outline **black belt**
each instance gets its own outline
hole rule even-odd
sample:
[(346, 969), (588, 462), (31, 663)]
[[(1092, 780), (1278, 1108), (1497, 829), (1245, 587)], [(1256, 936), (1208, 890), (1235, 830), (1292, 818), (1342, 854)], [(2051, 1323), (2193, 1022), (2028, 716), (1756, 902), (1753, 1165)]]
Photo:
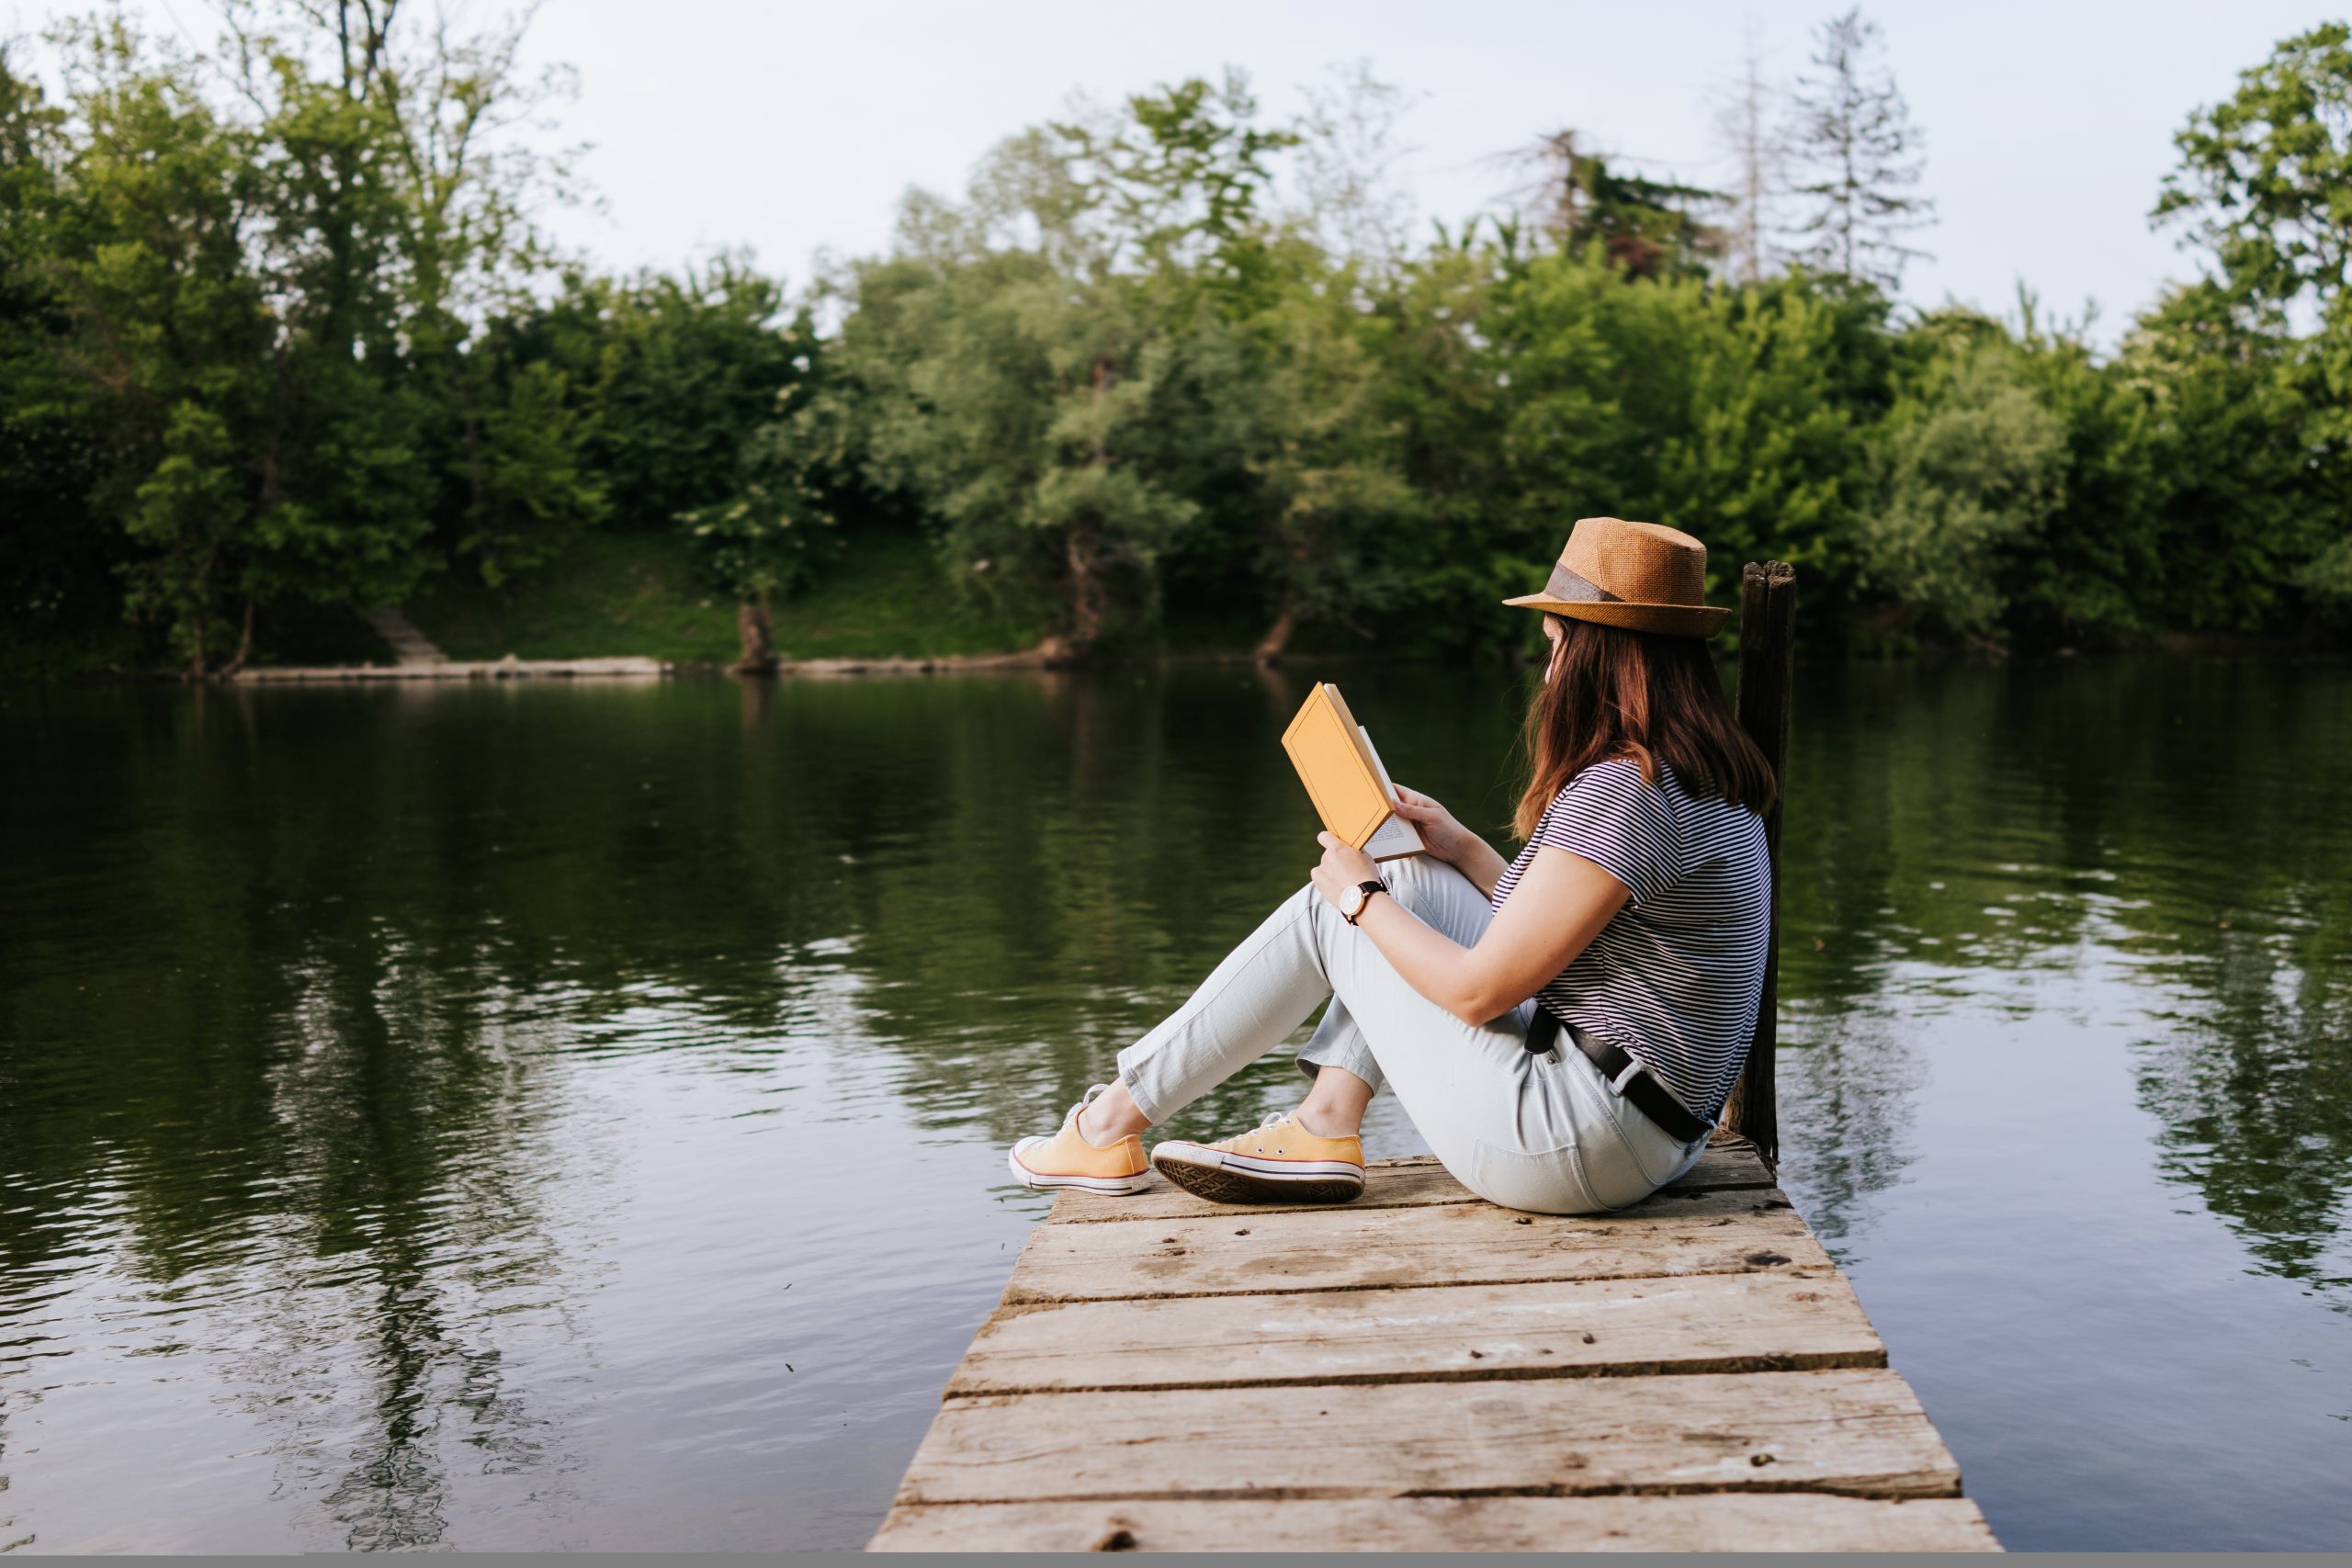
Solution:
[(1565, 1032), (1620, 1092), (1672, 1137), (1686, 1144), (1712, 1131), (1713, 1126), (1688, 1110), (1624, 1050), (1599, 1040), (1582, 1028), (1564, 1027), (1562, 1021), (1539, 1002), (1524, 1042), (1528, 1052), (1539, 1054), (1554, 1051), (1557, 1037)]

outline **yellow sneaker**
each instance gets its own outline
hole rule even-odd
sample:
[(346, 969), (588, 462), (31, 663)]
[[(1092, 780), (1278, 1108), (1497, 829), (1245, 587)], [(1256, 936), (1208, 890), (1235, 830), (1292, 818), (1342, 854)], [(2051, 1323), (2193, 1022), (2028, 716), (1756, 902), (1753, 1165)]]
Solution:
[(1131, 1134), (1103, 1148), (1089, 1144), (1080, 1134), (1077, 1123), (1080, 1111), (1109, 1086), (1096, 1084), (1068, 1111), (1058, 1133), (1050, 1136), (1031, 1136), (1018, 1140), (1008, 1154), (1010, 1171), (1027, 1187), (1040, 1189), (1070, 1187), (1099, 1193), (1121, 1194), (1136, 1192), (1148, 1185), (1149, 1168), (1139, 1137)]
[(1269, 1117), (1259, 1128), (1211, 1145), (1177, 1140), (1159, 1144), (1152, 1152), (1152, 1164), (1172, 1182), (1199, 1196), (1221, 1202), (1343, 1202), (1358, 1197), (1364, 1186), (1364, 1166), (1359, 1137), (1326, 1138), (1311, 1134), (1287, 1111)]

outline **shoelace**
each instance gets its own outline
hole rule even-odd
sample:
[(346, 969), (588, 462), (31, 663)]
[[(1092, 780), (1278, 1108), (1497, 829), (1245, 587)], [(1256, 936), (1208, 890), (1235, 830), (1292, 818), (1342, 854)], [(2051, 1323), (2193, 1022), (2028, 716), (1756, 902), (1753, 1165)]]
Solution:
[(1251, 1132), (1238, 1135), (1229, 1141), (1238, 1152), (1244, 1140), (1284, 1124), (1296, 1125), (1303, 1134), (1306, 1130), (1303, 1125), (1294, 1122), (1292, 1111), (1277, 1111), (1268, 1114)]
[[(1066, 1114), (1064, 1126), (1074, 1128), (1078, 1118), (1084, 1108), (1108, 1090), (1109, 1084), (1097, 1084), (1090, 1087)], [(1085, 1141), (1081, 1133), (1080, 1141)]]

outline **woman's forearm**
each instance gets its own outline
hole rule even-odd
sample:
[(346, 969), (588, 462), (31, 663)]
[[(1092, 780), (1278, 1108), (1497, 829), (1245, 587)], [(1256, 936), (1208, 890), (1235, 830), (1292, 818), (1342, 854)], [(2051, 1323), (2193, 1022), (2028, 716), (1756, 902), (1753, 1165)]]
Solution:
[(1393, 896), (1373, 896), (1359, 917), (1359, 925), (1389, 964), (1419, 993), (1469, 1023), (1483, 1024), (1528, 998), (1567, 966), (1628, 900), (1630, 890), (1602, 867), (1564, 849), (1542, 847), (1511, 896), (1473, 947), (1465, 947), (1421, 920)]

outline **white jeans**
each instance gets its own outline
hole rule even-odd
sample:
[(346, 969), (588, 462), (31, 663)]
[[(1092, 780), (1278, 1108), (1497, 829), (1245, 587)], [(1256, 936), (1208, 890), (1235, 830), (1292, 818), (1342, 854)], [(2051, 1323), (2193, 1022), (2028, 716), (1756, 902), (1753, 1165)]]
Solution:
[[(1443, 1166), (1474, 1192), (1504, 1206), (1546, 1213), (1590, 1213), (1627, 1206), (1686, 1172), (1706, 1146), (1705, 1135), (1682, 1144), (1620, 1095), (1563, 1031), (1555, 1051), (1533, 1055), (1523, 1045), (1533, 1000), (1482, 1025), (1467, 1024), (1419, 993), (1310, 884), (1284, 901), (1218, 965), (1183, 1006), (1118, 1056), (1119, 1076), (1143, 1113), (1156, 1123), (1277, 1047), (1328, 998), (1330, 1008), (1297, 1060), (1310, 1077), (1322, 1065), (1340, 1067), (1379, 1089), (1385, 1081)], [(1453, 866), (1422, 855), (1385, 864), (1383, 875), (1404, 908), (1465, 947), (1476, 944), (1493, 915), (1486, 897)]]

